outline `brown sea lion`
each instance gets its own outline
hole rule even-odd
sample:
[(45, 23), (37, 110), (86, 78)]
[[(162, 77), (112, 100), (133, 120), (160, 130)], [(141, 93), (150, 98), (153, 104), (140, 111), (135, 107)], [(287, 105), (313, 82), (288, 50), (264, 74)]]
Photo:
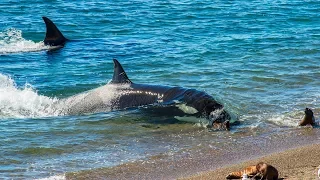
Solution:
[(230, 128), (230, 122), (228, 121), (224, 121), (226, 122), (213, 122), (212, 125), (212, 129), (217, 130), (228, 130), (229, 132)]
[(227, 179), (241, 179), (243, 174), (247, 174), (249, 176), (247, 177), (252, 177), (256, 175), (258, 171), (257, 170), (256, 166), (250, 166), (241, 171), (235, 172), (233, 172), (227, 175), (226, 178)]
[(302, 120), (300, 121), (299, 126), (304, 126), (309, 124), (313, 126), (315, 125), (315, 119), (313, 113), (313, 111), (311, 109), (307, 108), (306, 108), (304, 112), (305, 112), (305, 114)]
[(261, 176), (261, 180), (278, 180), (278, 176), (279, 176), (278, 172), (276, 168), (268, 164), (261, 162), (256, 165), (256, 168), (258, 173), (256, 174)]

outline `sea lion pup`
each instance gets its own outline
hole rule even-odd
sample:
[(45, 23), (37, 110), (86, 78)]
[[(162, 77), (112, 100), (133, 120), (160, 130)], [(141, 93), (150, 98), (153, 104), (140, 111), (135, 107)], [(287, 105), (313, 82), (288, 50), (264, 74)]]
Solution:
[(247, 177), (252, 177), (256, 175), (258, 171), (257, 172), (257, 168), (254, 164), (254, 166), (250, 166), (243, 170), (242, 171), (234, 172), (231, 173), (226, 176), (226, 179), (241, 179), (243, 174), (247, 174), (249, 176)]
[(257, 173), (256, 177), (257, 176), (261, 176), (261, 180), (278, 180), (278, 176), (279, 176), (278, 172), (276, 168), (268, 164), (261, 162), (256, 165)]
[(309, 124), (313, 126), (315, 125), (315, 119), (313, 113), (313, 111), (311, 109), (307, 108), (306, 108), (304, 112), (305, 112), (305, 114), (302, 120), (300, 121), (299, 126), (304, 126)]

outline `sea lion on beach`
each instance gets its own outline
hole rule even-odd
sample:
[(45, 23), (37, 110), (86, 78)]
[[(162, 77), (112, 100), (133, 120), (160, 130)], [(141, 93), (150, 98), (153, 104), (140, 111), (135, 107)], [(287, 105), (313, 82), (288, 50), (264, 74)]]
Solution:
[(278, 176), (279, 176), (278, 172), (276, 168), (270, 165), (263, 162), (261, 162), (256, 165), (257, 173), (256, 177), (257, 176), (261, 176), (261, 180), (278, 180)]
[(313, 126), (315, 125), (315, 119), (313, 113), (313, 111), (311, 109), (307, 108), (306, 108), (304, 112), (305, 112), (305, 114), (303, 118), (299, 123), (299, 126), (304, 126), (309, 124)]
[(243, 178), (241, 177), (245, 174), (249, 176), (247, 177), (252, 177), (256, 175), (258, 171), (257, 170), (257, 166), (255, 165), (251, 166), (250, 166), (241, 171), (233, 172), (227, 175), (226, 178), (227, 179), (238, 179)]

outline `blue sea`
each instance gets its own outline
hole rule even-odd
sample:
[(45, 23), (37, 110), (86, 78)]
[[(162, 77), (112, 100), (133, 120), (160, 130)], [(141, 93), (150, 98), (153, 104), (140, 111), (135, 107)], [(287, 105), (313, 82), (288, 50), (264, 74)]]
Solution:
[[(320, 2), (315, 0), (267, 0), (203, 1), (175, 0), (170, 1), (138, 0), (128, 1), (116, 0), (106, 1), (90, 0), (67, 1), (57, 0), (1, 0), (0, 6), (0, 179), (37, 179), (55, 177), (67, 173), (106, 167), (115, 167), (124, 163), (142, 161), (161, 155), (166, 155), (166, 160), (188, 156), (204, 156), (208, 149), (233, 149), (233, 142), (250, 143), (252, 139), (280, 135), (288, 131), (294, 134), (298, 123), (303, 116), (304, 108), (309, 107), (314, 111), (317, 122), (320, 112)], [(44, 110), (51, 104), (60, 99), (102, 86), (111, 80), (113, 73), (113, 58), (118, 59), (132, 81), (137, 83), (166, 85), (193, 88), (207, 92), (238, 117), (240, 123), (231, 127), (231, 131), (211, 131), (195, 123), (165, 123), (162, 116), (152, 116), (141, 113), (139, 109), (135, 109), (77, 116), (57, 116)], [(69, 41), (64, 48), (54, 51), (48, 51), (49, 47), (43, 44), (46, 28), (41, 16), (50, 18)], [(265, 144), (254, 143), (260, 147)]]

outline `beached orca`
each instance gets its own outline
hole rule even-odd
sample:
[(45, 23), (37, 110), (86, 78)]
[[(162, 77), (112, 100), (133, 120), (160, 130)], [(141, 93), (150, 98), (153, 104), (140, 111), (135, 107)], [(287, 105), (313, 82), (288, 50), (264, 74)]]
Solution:
[(46, 45), (55, 46), (64, 46), (64, 44), (69, 40), (63, 36), (63, 35), (52, 21), (46, 17), (42, 17), (46, 25), (46, 35), (44, 40), (44, 44)]
[[(59, 115), (78, 115), (90, 113), (103, 112), (138, 107), (146, 107), (152, 109), (165, 109), (162, 113), (170, 113), (173, 115), (179, 115), (183, 114), (187, 116), (197, 117), (206, 119), (210, 126), (211, 125), (217, 123), (229, 122), (231, 117), (224, 109), (223, 105), (214, 100), (214, 98), (206, 93), (198, 90), (179, 87), (157, 85), (137, 84), (132, 82), (129, 78), (119, 62), (114, 58), (114, 71), (112, 81), (105, 85), (95, 89), (79, 94), (60, 100), (56, 105), (56, 109), (59, 110)], [(229, 129), (229, 123), (227, 123), (224, 129)]]

